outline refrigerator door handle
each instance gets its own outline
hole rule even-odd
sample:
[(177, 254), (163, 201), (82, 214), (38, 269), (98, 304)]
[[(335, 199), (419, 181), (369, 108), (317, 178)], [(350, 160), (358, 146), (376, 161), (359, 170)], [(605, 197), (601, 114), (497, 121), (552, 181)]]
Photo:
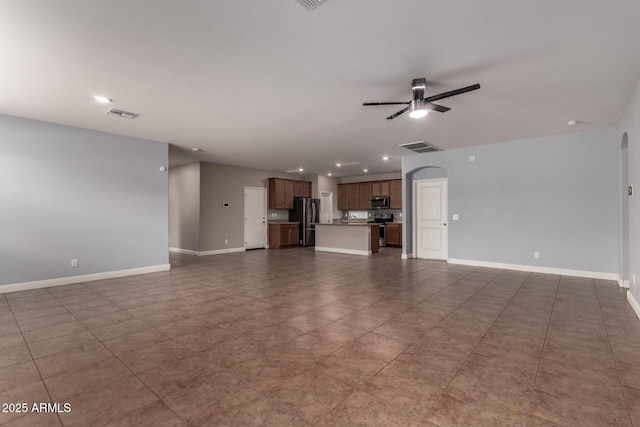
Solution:
[(312, 207), (312, 221), (310, 222), (314, 223), (317, 222), (316, 213), (316, 205), (313, 201), (311, 205)]

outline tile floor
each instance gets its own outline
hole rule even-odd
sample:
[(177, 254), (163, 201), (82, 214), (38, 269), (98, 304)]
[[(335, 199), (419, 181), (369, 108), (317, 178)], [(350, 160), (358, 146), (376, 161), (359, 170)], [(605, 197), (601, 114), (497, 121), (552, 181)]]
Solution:
[[(457, 266), (425, 260), (400, 260), (398, 250), (387, 248), (373, 258), (312, 252), (308, 249), (251, 252), (203, 257), (171, 255), (172, 271), (0, 295), (0, 403), (28, 403), (28, 413), (0, 412), (0, 424), (8, 426), (210, 426), (338, 426), (343, 425), (382, 426), (640, 426), (640, 322), (626, 300), (626, 293), (613, 282)], [(72, 412), (50, 413), (29, 411), (34, 402), (70, 403)]]

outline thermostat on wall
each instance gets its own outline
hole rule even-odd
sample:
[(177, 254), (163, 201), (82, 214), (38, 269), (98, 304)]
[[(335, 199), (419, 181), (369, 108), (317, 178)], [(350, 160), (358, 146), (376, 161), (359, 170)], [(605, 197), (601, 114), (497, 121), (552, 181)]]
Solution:
[(223, 202), (222, 205), (223, 208), (229, 208), (230, 205), (229, 202)]

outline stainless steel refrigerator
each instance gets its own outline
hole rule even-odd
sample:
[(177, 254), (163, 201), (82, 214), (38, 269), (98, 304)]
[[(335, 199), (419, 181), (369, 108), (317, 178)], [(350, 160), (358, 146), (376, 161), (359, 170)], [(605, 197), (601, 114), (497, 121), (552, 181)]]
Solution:
[(289, 221), (294, 222), (299, 222), (299, 244), (302, 246), (315, 246), (315, 224), (319, 222), (320, 208), (320, 199), (304, 198), (296, 197), (294, 200), (294, 208), (289, 211)]

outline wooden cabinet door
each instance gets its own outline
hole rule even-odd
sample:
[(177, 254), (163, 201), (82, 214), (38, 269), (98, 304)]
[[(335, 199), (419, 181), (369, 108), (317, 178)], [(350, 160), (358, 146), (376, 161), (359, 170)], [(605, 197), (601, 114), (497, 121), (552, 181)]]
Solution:
[(348, 210), (349, 208), (349, 191), (348, 184), (338, 184), (338, 210)]
[(284, 206), (282, 206), (286, 209), (293, 209), (294, 187), (294, 182), (289, 180), (283, 180), (284, 182)]
[(293, 181), (293, 196), (296, 197), (303, 197), (303, 182), (301, 181)]
[(376, 182), (371, 182), (372, 194), (370, 194), (374, 197), (377, 196), (386, 196), (388, 197), (390, 192), (389, 185), (389, 181), (374, 181)]
[(359, 184), (359, 192), (360, 196), (359, 205), (359, 209), (367, 210), (371, 209), (371, 182), (363, 182)]
[(349, 188), (349, 209), (359, 209), (360, 203), (360, 187), (359, 183), (351, 183), (353, 184), (348, 184)]
[(402, 247), (402, 224), (388, 223), (386, 226), (386, 232), (387, 246), (398, 247)]
[(387, 198), (390, 194), (390, 188), (389, 181), (381, 181), (380, 184), (380, 196), (387, 196)]
[(311, 197), (312, 191), (311, 192), (311, 187), (312, 183), (310, 182), (302, 182), (302, 192), (301, 197)]
[(269, 209), (285, 209), (285, 190), (285, 184), (283, 179), (271, 178), (269, 181)]
[(393, 209), (402, 209), (402, 180), (392, 180), (389, 182), (389, 186), (390, 208)]
[(380, 196), (380, 183), (378, 182), (371, 182), (371, 193), (372, 197)]

